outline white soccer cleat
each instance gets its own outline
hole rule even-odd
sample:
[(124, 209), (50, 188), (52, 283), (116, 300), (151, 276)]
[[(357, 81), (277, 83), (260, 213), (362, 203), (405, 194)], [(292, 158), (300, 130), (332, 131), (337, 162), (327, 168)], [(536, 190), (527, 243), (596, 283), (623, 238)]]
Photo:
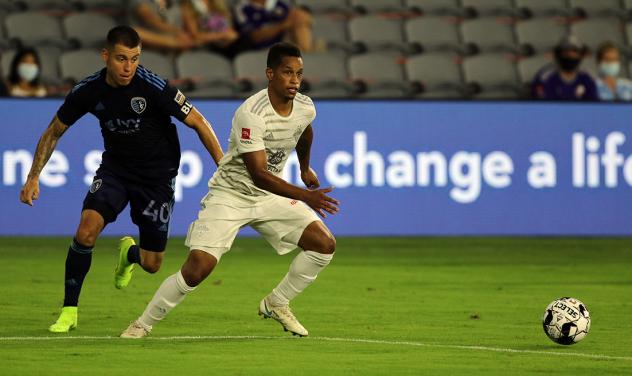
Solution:
[(308, 336), (308, 332), (299, 322), (291, 311), (288, 305), (276, 307), (269, 304), (265, 297), (260, 303), (259, 310), (259, 315), (265, 318), (272, 318), (281, 324), (286, 332), (288, 331), (295, 335), (302, 337)]
[(136, 339), (143, 338), (149, 335), (151, 328), (147, 329), (137, 320), (136, 320), (130, 324), (126, 330), (121, 333), (120, 338), (129, 338)]

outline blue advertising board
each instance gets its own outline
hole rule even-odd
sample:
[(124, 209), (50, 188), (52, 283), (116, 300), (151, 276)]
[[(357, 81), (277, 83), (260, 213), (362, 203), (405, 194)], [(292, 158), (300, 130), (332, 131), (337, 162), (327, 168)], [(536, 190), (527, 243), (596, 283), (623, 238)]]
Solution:
[[(624, 105), (588, 104), (469, 102), (316, 101), (317, 117), (314, 123), (315, 139), (312, 149), (312, 165), (320, 177), (322, 186), (334, 186), (333, 196), (341, 201), (341, 212), (324, 220), (335, 234), (356, 236), (401, 235), (632, 235), (632, 163), (632, 107)], [(6, 100), (0, 101), (2, 120), (0, 128), (0, 235), (72, 235), (78, 223), (82, 201), (98, 165), (103, 145), (98, 122), (88, 114), (66, 132), (40, 178), (41, 196), (32, 208), (20, 203), (18, 197), (30, 165), (37, 140), (60, 104), (60, 100)], [(171, 235), (184, 235), (189, 224), (197, 215), (200, 200), (207, 190), (207, 181), (215, 170), (214, 164), (192, 130), (177, 123), (183, 152), (171, 229)], [(195, 106), (211, 121), (226, 149), (232, 115), (240, 101), (195, 101)], [(106, 235), (137, 234), (127, 211), (105, 230)], [(296, 158), (292, 157), (283, 175), (289, 181), (298, 183)]]

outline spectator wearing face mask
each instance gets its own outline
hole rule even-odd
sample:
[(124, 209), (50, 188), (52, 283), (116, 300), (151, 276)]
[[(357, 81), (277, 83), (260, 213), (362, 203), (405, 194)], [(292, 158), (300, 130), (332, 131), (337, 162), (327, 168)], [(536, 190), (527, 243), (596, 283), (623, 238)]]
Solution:
[(632, 101), (632, 81), (618, 76), (621, 70), (621, 61), (620, 52), (617, 46), (610, 41), (606, 41), (599, 46), (596, 57), (598, 69), (598, 77), (596, 80), (599, 98), (603, 101)]
[(9, 91), (9, 95), (15, 97), (43, 97), (47, 95), (47, 89), (40, 83), (41, 69), (41, 65), (39, 57), (36, 51), (31, 48), (24, 48), (17, 51), (11, 63), (8, 81)]
[(549, 100), (572, 101), (595, 101), (599, 100), (596, 84), (592, 77), (587, 73), (580, 69), (580, 65), (583, 58), (587, 54), (587, 49), (575, 36), (566, 36), (554, 49), (555, 64), (548, 65), (544, 67), (537, 73), (535, 78), (532, 83), (532, 97), (536, 99)]

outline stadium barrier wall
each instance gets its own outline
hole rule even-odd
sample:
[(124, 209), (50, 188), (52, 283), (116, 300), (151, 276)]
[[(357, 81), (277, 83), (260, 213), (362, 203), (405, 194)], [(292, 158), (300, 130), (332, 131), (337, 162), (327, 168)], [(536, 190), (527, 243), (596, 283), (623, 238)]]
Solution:
[[(626, 105), (484, 102), (316, 101), (318, 116), (314, 122), (315, 140), (312, 150), (312, 163), (324, 186), (336, 186), (332, 194), (342, 202), (340, 213), (325, 220), (335, 234), (359, 236), (382, 235), (542, 235), (583, 236), (632, 235), (632, 124), (632, 107)], [(78, 223), (82, 201), (100, 161), (102, 142), (98, 123), (92, 115), (86, 115), (64, 135), (40, 179), (41, 196), (32, 208), (18, 202), (19, 192), (28, 172), (37, 140), (60, 104), (60, 100), (27, 100), (7, 99), (0, 101), (2, 120), (0, 128), (0, 194), (1, 200), (0, 235), (72, 235)], [(213, 163), (193, 131), (177, 122), (183, 154), (176, 192), (177, 199), (171, 225), (171, 235), (185, 235), (190, 222), (196, 217), (200, 200), (207, 190), (207, 181), (215, 170)], [(211, 121), (226, 149), (232, 115), (240, 101), (197, 101), (193, 103)], [(112, 235), (137, 234), (126, 211), (104, 233)], [(292, 156), (284, 172), (285, 179), (298, 182), (296, 157)]]

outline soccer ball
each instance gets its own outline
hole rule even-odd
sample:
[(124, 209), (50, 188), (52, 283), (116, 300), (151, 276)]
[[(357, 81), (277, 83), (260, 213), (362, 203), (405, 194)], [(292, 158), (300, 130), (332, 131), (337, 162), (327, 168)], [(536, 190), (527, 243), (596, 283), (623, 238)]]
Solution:
[(549, 304), (544, 312), (543, 323), (543, 329), (547, 336), (553, 341), (559, 344), (566, 345), (570, 345), (581, 341), (588, 333), (590, 329), (591, 321), (589, 312), (584, 304), (575, 298), (563, 297), (556, 300)]

